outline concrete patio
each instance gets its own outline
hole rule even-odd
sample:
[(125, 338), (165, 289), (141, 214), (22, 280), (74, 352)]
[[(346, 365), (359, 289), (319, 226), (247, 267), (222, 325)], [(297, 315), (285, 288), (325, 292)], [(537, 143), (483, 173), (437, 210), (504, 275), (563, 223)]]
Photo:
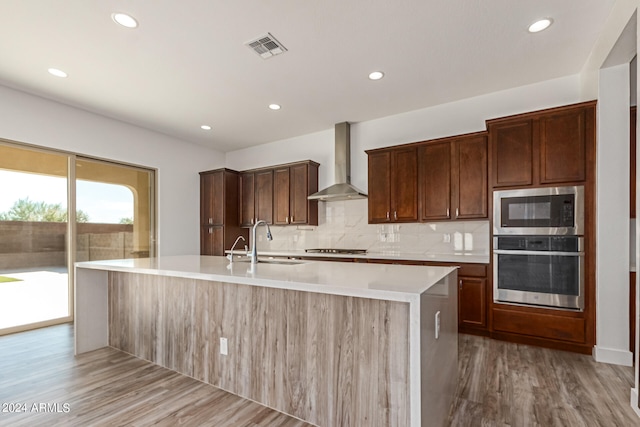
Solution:
[(0, 329), (2, 329), (54, 319), (65, 317), (69, 315), (68, 273), (65, 267), (40, 267), (35, 269), (0, 270), (0, 276), (15, 278), (21, 281), (6, 282), (0, 283)]

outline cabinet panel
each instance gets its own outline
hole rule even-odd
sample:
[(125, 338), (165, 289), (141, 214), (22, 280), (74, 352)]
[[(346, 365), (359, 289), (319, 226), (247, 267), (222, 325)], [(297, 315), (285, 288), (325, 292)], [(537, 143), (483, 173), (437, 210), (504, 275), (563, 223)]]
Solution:
[(536, 337), (579, 343), (584, 343), (586, 338), (585, 321), (583, 318), (559, 316), (559, 315), (524, 312), (494, 308), (493, 311), (493, 330)]
[(390, 193), (391, 178), (390, 171), (391, 153), (387, 151), (368, 155), (368, 215), (369, 223), (389, 222), (389, 212), (390, 202), (391, 198)]
[(224, 221), (224, 180), (223, 171), (204, 174), (201, 175), (201, 224), (207, 224), (223, 225)]
[(533, 132), (531, 119), (521, 121), (492, 125), (489, 129), (491, 141), (494, 170), (493, 183), (493, 187), (533, 185), (533, 166), (532, 162), (533, 150)]
[(273, 203), (274, 217), (274, 224), (285, 225), (290, 223), (290, 168), (282, 168), (274, 170), (274, 199)]
[(487, 203), (487, 140), (485, 136), (471, 138), (459, 140), (454, 144), (454, 160), (456, 164), (453, 175), (457, 182), (453, 187), (453, 198), (456, 211), (455, 215), (456, 219), (488, 218)]
[(255, 207), (255, 221), (264, 220), (269, 224), (273, 224), (273, 170), (255, 172), (255, 182), (254, 191), (255, 195), (254, 199)]
[(200, 173), (201, 211), (200, 236), (200, 251), (202, 255), (224, 255), (225, 249), (229, 249), (239, 234), (247, 238), (248, 234), (247, 230), (239, 228), (239, 208), (240, 176), (238, 172), (227, 169), (214, 170)]
[(459, 276), (459, 293), (458, 298), (459, 306), (458, 310), (459, 318), (459, 325), (475, 327), (486, 328), (486, 320), (487, 316), (486, 307), (486, 286), (487, 280), (483, 278), (467, 277)]
[(224, 239), (224, 226), (208, 226), (206, 225), (202, 227), (201, 242), (201, 255), (222, 256), (224, 255), (225, 248)]
[(241, 175), (240, 198), (240, 226), (252, 226), (255, 216), (254, 189), (255, 178), (253, 173), (245, 173)]
[(317, 173), (318, 169), (317, 165), (313, 164), (303, 164), (290, 167), (290, 176), (291, 180), (290, 187), (290, 223), (295, 224), (301, 224), (318, 225), (317, 204), (317, 200), (311, 201), (307, 199), (307, 196), (318, 191), (318, 177)]
[(418, 192), (417, 188), (418, 180), (417, 149), (413, 147), (412, 148), (393, 150), (391, 157), (391, 177), (390, 208), (393, 221), (417, 221), (418, 217)]
[(585, 152), (586, 138), (586, 109), (578, 109), (541, 117), (539, 122), (540, 152), (540, 182), (544, 184), (561, 182), (584, 181), (586, 164)]
[(420, 219), (424, 221), (434, 220), (451, 219), (451, 214), (450, 210), (451, 202), (451, 147), (449, 142), (441, 142), (427, 144), (419, 148), (418, 153), (420, 165), (419, 179), (420, 197), (421, 208), (420, 209)]

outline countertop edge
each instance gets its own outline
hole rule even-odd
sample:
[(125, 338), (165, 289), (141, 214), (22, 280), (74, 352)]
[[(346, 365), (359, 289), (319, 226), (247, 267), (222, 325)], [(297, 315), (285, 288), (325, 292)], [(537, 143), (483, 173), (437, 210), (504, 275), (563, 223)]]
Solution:
[[(427, 285), (420, 292), (398, 291), (366, 288), (350, 288), (342, 286), (325, 285), (273, 279), (273, 278), (259, 277), (228, 276), (220, 274), (158, 268), (123, 265), (118, 265), (116, 261), (124, 261), (128, 262), (131, 260), (110, 260), (108, 261), (88, 261), (75, 263), (75, 267), (85, 269), (131, 273), (135, 273), (184, 278), (254, 286), (310, 292), (334, 295), (412, 303), (419, 302), (421, 294), (425, 292), (457, 268), (446, 266), (433, 268), (441, 268), (442, 272), (431, 278), (431, 283)], [(414, 266), (392, 266), (401, 267), (418, 268)], [(313, 263), (317, 263), (322, 261), (307, 261)], [(246, 267), (246, 263), (236, 263), (242, 265)]]

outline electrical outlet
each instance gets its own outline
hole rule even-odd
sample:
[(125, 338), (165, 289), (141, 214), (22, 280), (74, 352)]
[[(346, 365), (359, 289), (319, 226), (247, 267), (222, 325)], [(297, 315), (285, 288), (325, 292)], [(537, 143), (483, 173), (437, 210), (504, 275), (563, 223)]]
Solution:
[(220, 337), (220, 354), (224, 355), (228, 355), (228, 342), (227, 338)]
[(440, 311), (437, 311), (435, 315), (435, 337), (436, 341), (439, 337), (440, 327)]

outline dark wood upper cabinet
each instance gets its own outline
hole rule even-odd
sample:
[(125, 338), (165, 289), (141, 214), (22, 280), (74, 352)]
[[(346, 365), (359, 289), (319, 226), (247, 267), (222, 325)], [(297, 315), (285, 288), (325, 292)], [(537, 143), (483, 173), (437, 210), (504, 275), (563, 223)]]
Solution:
[(317, 200), (307, 200), (308, 196), (318, 191), (318, 164), (314, 162), (309, 161), (301, 163), (285, 166), (274, 169), (274, 224), (280, 225), (299, 224), (318, 225), (317, 204)]
[(254, 200), (255, 196), (254, 187), (255, 180), (253, 172), (246, 172), (241, 174), (240, 197), (240, 225), (244, 227), (248, 227), (252, 225), (255, 219), (255, 205)]
[(477, 133), (440, 139), (423, 143), (418, 150), (419, 165), (420, 213), (420, 221), (435, 221), (442, 220), (487, 218), (487, 140), (485, 132)]
[(319, 164), (310, 161), (290, 166), (290, 203), (289, 208), (291, 224), (299, 224), (318, 225), (318, 200), (308, 200), (308, 196), (318, 191), (318, 170)]
[(582, 103), (512, 116), (487, 121), (491, 150), (491, 187), (517, 187), (556, 184), (584, 183), (587, 179), (588, 161), (587, 148), (593, 145), (595, 138), (595, 101)]
[(391, 219), (389, 217), (391, 194), (391, 154), (389, 150), (368, 155), (368, 219), (369, 223), (374, 223), (387, 222)]
[(318, 172), (319, 164), (311, 160), (246, 171), (242, 173), (240, 196), (240, 224), (244, 227), (251, 227), (257, 220), (264, 220), (271, 224), (280, 225), (297, 224), (318, 225), (318, 202), (307, 200), (308, 196), (318, 191)]
[(273, 224), (273, 213), (274, 187), (273, 183), (274, 179), (274, 174), (273, 170), (267, 170), (265, 171), (255, 172), (254, 202), (255, 204), (255, 218), (253, 223), (257, 222), (261, 220), (265, 221), (269, 224)]
[(368, 201), (369, 223), (396, 222), (414, 222), (418, 220), (417, 183), (418, 168), (417, 163), (417, 148), (413, 146), (387, 149), (379, 152), (375, 151), (368, 152), (368, 182), (369, 192)]
[(290, 169), (286, 166), (285, 168), (275, 169), (274, 172), (274, 191), (273, 198), (274, 212), (274, 224), (279, 225), (286, 225), (290, 223)]
[(489, 124), (488, 127), (492, 150), (492, 156), (494, 160), (493, 187), (510, 186), (525, 186), (533, 184), (533, 128), (531, 120), (526, 119), (518, 121), (502, 123), (493, 125)]
[(587, 120), (587, 112), (584, 108), (541, 116), (539, 120), (540, 166), (540, 184), (579, 181), (584, 181), (586, 174), (585, 170), (586, 164), (585, 148)]
[(220, 196), (224, 194), (224, 171), (220, 170), (215, 172), (201, 174), (201, 191), (200, 195), (201, 199), (201, 223), (208, 225), (223, 225), (224, 221), (224, 212), (225, 200)]
[(215, 255), (220, 256), (224, 255), (224, 251), (230, 248), (235, 240), (240, 235), (248, 239), (247, 230), (239, 227), (239, 202), (240, 176), (238, 172), (227, 169), (219, 169), (200, 173), (200, 251), (202, 255)]
[(417, 183), (418, 170), (417, 159), (417, 151), (416, 147), (409, 147), (393, 150), (391, 160), (391, 207), (390, 216), (393, 215), (393, 221), (404, 222), (417, 221), (418, 217), (418, 204), (417, 200), (418, 196)]
[(451, 219), (451, 145), (449, 141), (423, 144), (418, 150), (419, 166), (420, 210), (420, 220), (424, 221), (441, 220), (446, 220)]
[(459, 139), (452, 143), (453, 157), (452, 179), (454, 183), (452, 190), (452, 206), (455, 210), (456, 219), (465, 219), (488, 218), (488, 165), (487, 142), (486, 134), (481, 135), (472, 135)]

